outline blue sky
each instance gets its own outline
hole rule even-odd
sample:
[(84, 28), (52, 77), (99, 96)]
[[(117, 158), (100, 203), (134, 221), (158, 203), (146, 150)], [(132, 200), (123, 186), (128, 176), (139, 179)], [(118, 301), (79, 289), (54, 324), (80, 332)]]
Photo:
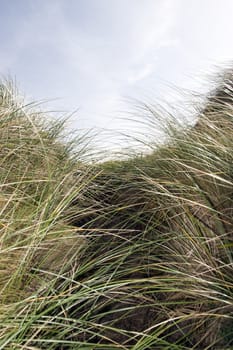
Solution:
[(118, 128), (119, 122), (115, 118), (119, 112), (131, 107), (124, 102), (127, 98), (144, 99), (142, 98), (168, 99), (172, 96), (170, 85), (200, 91), (204, 90), (200, 79), (222, 63), (228, 64), (233, 58), (233, 20), (233, 0), (19, 0), (0, 0), (1, 9), (0, 16), (1, 29), (0, 34), (0, 73), (4, 76), (10, 75), (16, 78), (21, 91), (31, 100), (41, 100), (50, 99), (47, 109), (72, 111), (78, 109), (77, 114), (72, 119), (70, 127), (75, 129), (99, 127)]

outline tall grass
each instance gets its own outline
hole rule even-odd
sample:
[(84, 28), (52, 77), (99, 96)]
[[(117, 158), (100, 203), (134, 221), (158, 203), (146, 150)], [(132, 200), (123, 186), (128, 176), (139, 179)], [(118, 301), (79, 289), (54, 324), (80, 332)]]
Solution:
[[(196, 126), (182, 129), (169, 125), (169, 140), (145, 156), (135, 156), (123, 161), (111, 161), (89, 165), (84, 163), (82, 151), (74, 154), (69, 144), (63, 144), (58, 140), (64, 123), (48, 123), (37, 113), (19, 103), (7, 86), (2, 86), (1, 119), (1, 171), (1, 242), (0, 271), (1, 304), (0, 309), (0, 349), (131, 349), (135, 350), (156, 349), (230, 349), (233, 345), (233, 281), (232, 277), (233, 189), (233, 133), (232, 73), (228, 72), (223, 78), (219, 88), (209, 97), (205, 106), (201, 111)], [(85, 139), (79, 140), (75, 148), (84, 151)], [(155, 117), (156, 111), (148, 106), (148, 113)]]

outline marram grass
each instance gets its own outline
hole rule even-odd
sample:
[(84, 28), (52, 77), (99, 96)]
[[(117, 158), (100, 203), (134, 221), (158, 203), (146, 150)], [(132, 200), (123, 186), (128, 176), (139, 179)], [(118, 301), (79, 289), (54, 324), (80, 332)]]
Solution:
[[(0, 349), (62, 349), (123, 349), (142, 350), (233, 349), (233, 218), (233, 83), (232, 70), (223, 75), (222, 81), (201, 110), (195, 126), (182, 129), (169, 125), (169, 137), (164, 144), (157, 147), (148, 155), (131, 157), (123, 161), (116, 160), (89, 164), (85, 160), (85, 138), (78, 138), (75, 143), (75, 152), (71, 144), (60, 142), (63, 122), (51, 123), (31, 106), (25, 106), (19, 102), (7, 84), (1, 84), (0, 109), (0, 216), (1, 244), (0, 267)], [(155, 118), (156, 112), (150, 106), (148, 112)]]

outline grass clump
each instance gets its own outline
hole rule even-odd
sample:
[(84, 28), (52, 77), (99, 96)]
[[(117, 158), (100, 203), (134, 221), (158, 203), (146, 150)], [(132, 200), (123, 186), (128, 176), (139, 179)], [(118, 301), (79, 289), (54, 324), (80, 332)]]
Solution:
[[(104, 163), (88, 165), (83, 162), (82, 154), (70, 152), (70, 145), (65, 145), (58, 141), (61, 124), (46, 125), (39, 115), (16, 103), (6, 86), (2, 86), (1, 125), (1, 224), (1, 255), (0, 259), (1, 315), (0, 349), (130, 349), (134, 350), (157, 349), (230, 349), (233, 345), (233, 282), (232, 278), (233, 188), (233, 128), (233, 78), (231, 70), (225, 74), (220, 85), (208, 99), (195, 125), (181, 130), (173, 125), (170, 129), (168, 140), (148, 155), (132, 157), (123, 161), (109, 161)], [(157, 112), (150, 108), (149, 112), (154, 116)], [(85, 150), (81, 141), (80, 149)]]
[[(0, 279), (0, 293), (1, 307), (5, 308), (24, 299), (34, 291), (36, 282), (36, 289), (43, 285), (47, 279), (46, 273), (37, 276), (33, 268), (43, 268), (58, 273), (69, 257), (65, 255), (73, 246), (80, 247), (81, 240), (77, 239), (76, 230), (66, 224), (62, 217), (64, 211), (69, 204), (73, 197), (83, 196), (84, 189), (92, 175), (88, 167), (78, 162), (71, 153), (71, 144), (63, 145), (58, 140), (59, 134), (62, 130), (62, 121), (53, 124), (47, 122), (42, 113), (33, 111), (33, 106), (24, 106), (22, 102), (18, 102), (10, 83), (0, 86), (0, 136), (1, 140), (0, 151), (0, 182), (1, 190), (0, 199), (1, 249), (0, 264), (1, 268)], [(80, 170), (80, 181), (73, 178), (73, 172)]]

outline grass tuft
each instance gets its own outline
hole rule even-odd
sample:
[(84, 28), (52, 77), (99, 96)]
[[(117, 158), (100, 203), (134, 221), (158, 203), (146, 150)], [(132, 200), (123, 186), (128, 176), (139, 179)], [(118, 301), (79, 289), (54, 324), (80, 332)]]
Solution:
[[(182, 128), (170, 120), (163, 125), (168, 135), (164, 143), (158, 146), (151, 145), (152, 153), (145, 155), (135, 155), (123, 160), (114, 160), (103, 162), (88, 162), (89, 135), (83, 136), (69, 142), (63, 142), (64, 121), (51, 122), (32, 105), (25, 105), (17, 99), (11, 84), (2, 83), (0, 87), (0, 240), (0, 349), (47, 349), (51, 350), (82, 349), (130, 349), (134, 350), (159, 349), (175, 350), (202, 349), (208, 350), (231, 349), (233, 345), (233, 256), (232, 252), (233, 214), (233, 80), (232, 71), (227, 71), (223, 76), (218, 88), (208, 97), (195, 125)], [(157, 115), (154, 106), (143, 106), (146, 114)]]

